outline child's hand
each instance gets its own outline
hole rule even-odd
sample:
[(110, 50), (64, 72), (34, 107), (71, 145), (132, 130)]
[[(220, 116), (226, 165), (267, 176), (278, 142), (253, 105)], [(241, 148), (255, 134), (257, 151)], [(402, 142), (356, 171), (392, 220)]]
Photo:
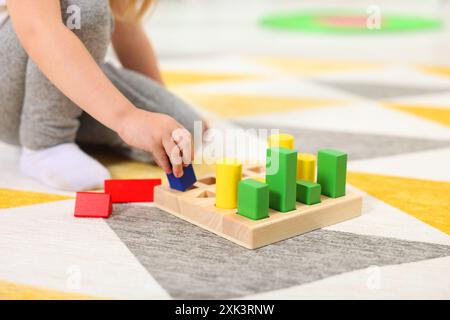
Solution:
[(123, 140), (132, 147), (147, 151), (152, 153), (157, 164), (167, 173), (173, 172), (176, 177), (181, 177), (183, 174), (183, 165), (187, 165), (191, 163), (193, 156), (192, 138), (190, 133), (180, 124), (170, 116), (163, 114), (148, 112), (134, 107), (123, 119), (118, 133)]

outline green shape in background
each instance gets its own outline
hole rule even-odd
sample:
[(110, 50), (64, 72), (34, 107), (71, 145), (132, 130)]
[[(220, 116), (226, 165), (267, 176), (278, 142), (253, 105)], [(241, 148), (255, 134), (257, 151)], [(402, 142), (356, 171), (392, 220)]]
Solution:
[(263, 27), (289, 31), (320, 33), (349, 34), (376, 34), (402, 32), (408, 32), (432, 30), (441, 28), (443, 24), (441, 20), (435, 18), (429, 17), (409, 16), (397, 14), (389, 14), (381, 13), (382, 22), (380, 29), (370, 29), (365, 26), (328, 25), (322, 22), (321, 19), (332, 18), (338, 18), (353, 17), (357, 16), (369, 18), (369, 15), (364, 11), (360, 11), (350, 10), (346, 11), (338, 10), (320, 10), (316, 11), (305, 11), (275, 14), (263, 17), (260, 22)]

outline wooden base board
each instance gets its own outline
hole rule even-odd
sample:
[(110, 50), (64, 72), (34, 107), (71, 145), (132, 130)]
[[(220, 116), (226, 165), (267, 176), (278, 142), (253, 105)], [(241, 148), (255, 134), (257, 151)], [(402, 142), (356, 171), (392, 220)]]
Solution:
[[(270, 209), (268, 218), (255, 221), (238, 215), (236, 209), (220, 209), (215, 207), (215, 177), (211, 175), (200, 179), (192, 188), (185, 192), (181, 192), (164, 185), (156, 187), (154, 191), (154, 202), (157, 207), (187, 221), (225, 238), (248, 249), (254, 249), (320, 228), (338, 223), (361, 215), (362, 209), (362, 196), (352, 193), (339, 198), (329, 198), (325, 196), (321, 197), (322, 202), (314, 205), (308, 205), (297, 203), (296, 210), (284, 213)], [(250, 177), (254, 178), (263, 177), (263, 169), (256, 167), (243, 170), (243, 178)]]

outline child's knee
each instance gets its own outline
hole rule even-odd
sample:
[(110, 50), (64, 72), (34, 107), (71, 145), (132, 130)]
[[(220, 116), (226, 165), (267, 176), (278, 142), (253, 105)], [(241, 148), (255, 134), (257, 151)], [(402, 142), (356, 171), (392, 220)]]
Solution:
[(72, 30), (81, 40), (97, 62), (102, 62), (106, 54), (107, 49), (111, 39), (112, 27), (112, 17), (108, 0), (98, 0), (94, 1), (90, 0), (61, 0), (63, 21), (65, 21), (66, 26)]

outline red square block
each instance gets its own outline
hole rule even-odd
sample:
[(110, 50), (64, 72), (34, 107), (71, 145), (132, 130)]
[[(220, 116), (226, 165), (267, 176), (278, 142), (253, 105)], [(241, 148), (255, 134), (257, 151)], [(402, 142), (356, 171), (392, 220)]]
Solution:
[(85, 192), (78, 192), (76, 195), (75, 211), (74, 216), (77, 217), (102, 218), (107, 218), (111, 215), (112, 211), (111, 195), (103, 193)]
[(136, 202), (153, 202), (154, 187), (161, 184), (161, 179), (134, 179), (130, 180), (118, 179), (113, 179), (109, 180), (105, 180), (105, 186), (104, 184), (105, 193), (111, 194), (111, 199), (113, 203)]

